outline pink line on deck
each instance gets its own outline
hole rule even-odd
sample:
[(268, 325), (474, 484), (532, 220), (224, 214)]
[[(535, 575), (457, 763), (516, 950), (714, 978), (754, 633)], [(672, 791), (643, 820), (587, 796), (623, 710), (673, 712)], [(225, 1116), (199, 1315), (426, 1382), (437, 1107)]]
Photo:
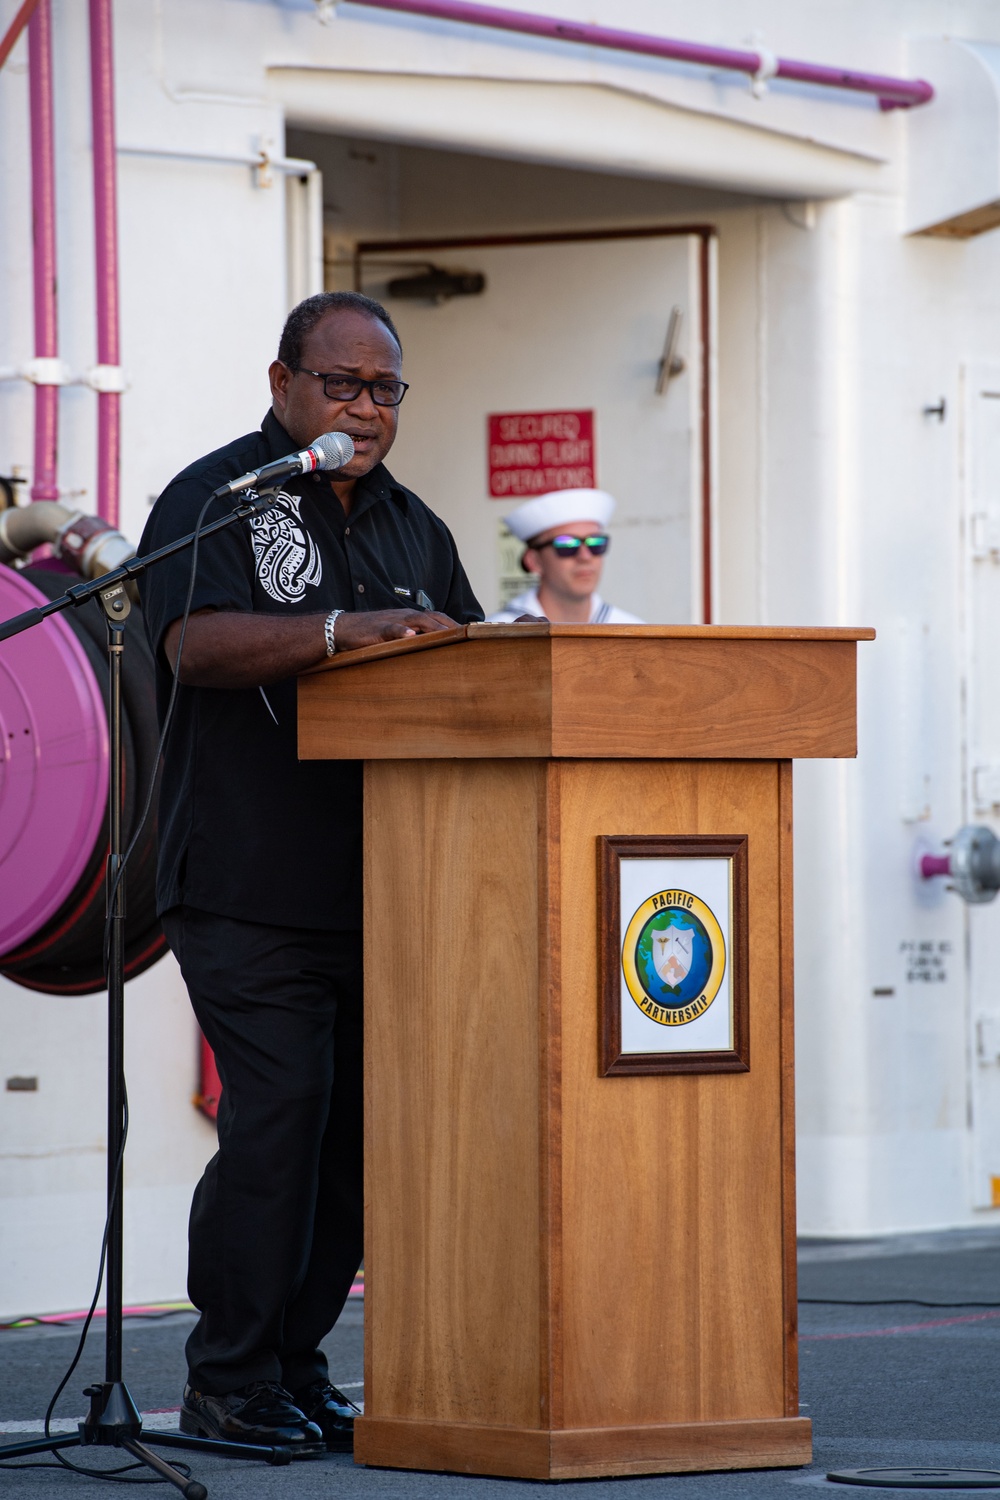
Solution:
[(1000, 1310), (951, 1318), (934, 1320), (908, 1325), (901, 1325), (872, 1330), (819, 1334), (800, 1334), (800, 1341), (834, 1340), (883, 1337), (935, 1328), (974, 1323), (1000, 1318)]

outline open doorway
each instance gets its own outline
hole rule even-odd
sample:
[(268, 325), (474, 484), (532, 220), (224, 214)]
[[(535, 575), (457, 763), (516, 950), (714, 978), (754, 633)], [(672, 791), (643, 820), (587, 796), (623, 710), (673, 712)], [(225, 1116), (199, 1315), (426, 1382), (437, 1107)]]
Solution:
[[(496, 608), (499, 587), (511, 577), (502, 515), (540, 489), (593, 485), (610, 490), (618, 502), (603, 585), (607, 597), (646, 621), (687, 623), (708, 618), (711, 473), (708, 469), (702, 287), (707, 283), (709, 231), (667, 230), (578, 233), (467, 242), (362, 242), (358, 248), (358, 284), (388, 306), (403, 338), (411, 390), (393, 461), (451, 527), (485, 606)], [(482, 281), (482, 291), (438, 303), (393, 291), (422, 270), (420, 256), (432, 256), (435, 267)], [(398, 256), (387, 281), (385, 257)]]
[[(592, 433), (589, 482), (612, 492), (618, 501), (602, 591), (607, 598), (652, 623), (711, 620), (713, 515), (711, 351), (714, 245), (708, 208), (728, 205), (728, 197), (670, 185), (291, 130), (287, 149), (318, 162), (323, 172), (327, 287), (359, 287), (386, 303), (401, 332), (409, 390), (390, 464), (451, 526), (477, 593), (489, 612), (510, 584), (511, 548), (504, 546), (502, 516), (545, 477), (491, 477), (490, 417), (568, 416)], [(567, 455), (566, 472), (547, 488), (574, 483), (572, 440), (534, 453), (535, 467), (549, 473)], [(414, 296), (414, 281), (434, 270), (475, 289)]]

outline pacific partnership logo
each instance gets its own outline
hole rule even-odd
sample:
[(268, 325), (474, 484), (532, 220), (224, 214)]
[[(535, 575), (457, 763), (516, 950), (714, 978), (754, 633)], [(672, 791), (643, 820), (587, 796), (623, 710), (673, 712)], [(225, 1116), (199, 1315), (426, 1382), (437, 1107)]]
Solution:
[(694, 1021), (708, 1010), (721, 988), (726, 962), (725, 943), (720, 925), (708, 904), (688, 891), (674, 889), (658, 892), (643, 902), (629, 921), (623, 944), (622, 969), (627, 988), (635, 1004), (649, 1018), (662, 1026), (680, 1026)]

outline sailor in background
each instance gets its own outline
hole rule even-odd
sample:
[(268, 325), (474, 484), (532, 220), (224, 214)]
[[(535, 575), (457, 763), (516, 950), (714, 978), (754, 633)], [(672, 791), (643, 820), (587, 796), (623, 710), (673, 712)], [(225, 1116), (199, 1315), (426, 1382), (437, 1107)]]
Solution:
[(534, 586), (508, 602), (507, 607), (487, 617), (493, 622), (510, 623), (528, 614), (556, 623), (642, 624), (638, 617), (603, 601), (596, 591), (610, 541), (606, 528), (617, 504), (611, 495), (601, 490), (580, 488), (546, 493), (522, 505), (503, 519), (514, 535), (527, 544), (520, 566), (537, 580)]

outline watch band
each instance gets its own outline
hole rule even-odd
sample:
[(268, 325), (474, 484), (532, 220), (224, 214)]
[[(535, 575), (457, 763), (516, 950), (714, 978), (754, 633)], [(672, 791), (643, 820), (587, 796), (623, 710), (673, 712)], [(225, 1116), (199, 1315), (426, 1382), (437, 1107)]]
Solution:
[(324, 633), (327, 657), (331, 657), (336, 653), (335, 630), (335, 623), (338, 616), (345, 612), (341, 609), (333, 609), (324, 621)]

